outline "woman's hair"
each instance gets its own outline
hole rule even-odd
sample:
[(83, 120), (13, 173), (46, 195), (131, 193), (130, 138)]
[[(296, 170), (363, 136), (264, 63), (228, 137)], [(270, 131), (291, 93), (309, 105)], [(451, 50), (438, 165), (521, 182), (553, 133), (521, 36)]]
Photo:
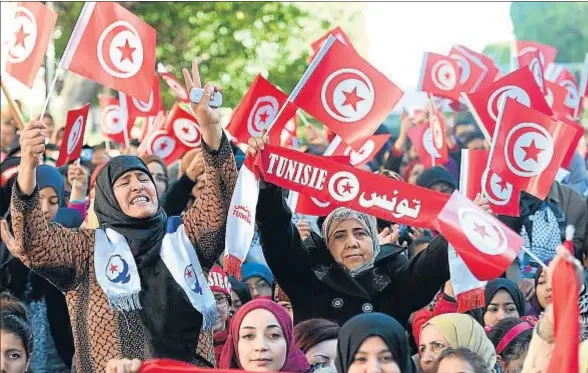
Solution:
[(310, 319), (296, 325), (294, 330), (296, 345), (301, 351), (305, 353), (314, 346), (322, 342), (329, 340), (337, 340), (340, 329), (340, 326), (333, 322), (325, 319)]
[(2, 292), (0, 295), (0, 330), (16, 335), (21, 339), (28, 359), (31, 355), (33, 348), (33, 334), (25, 306), (16, 298), (7, 292)]
[[(526, 353), (532, 337), (533, 331), (533, 327), (529, 322), (516, 318), (506, 318), (496, 323), (488, 333), (488, 337), (496, 348), (502, 343), (507, 345), (501, 346), (500, 352), (497, 349), (497, 354), (501, 356), (503, 361), (507, 363), (522, 356)], [(514, 328), (522, 324), (528, 325), (528, 329), (519, 327), (520, 332), (516, 335), (509, 335), (508, 337), (511, 341), (505, 340), (505, 336)]]
[(449, 348), (442, 351), (437, 361), (436, 366), (434, 371), (437, 372), (440, 365), (443, 359), (453, 357), (467, 362), (473, 368), (476, 373), (491, 373), (494, 367), (488, 367), (482, 358), (478, 355), (470, 350), (466, 348)]

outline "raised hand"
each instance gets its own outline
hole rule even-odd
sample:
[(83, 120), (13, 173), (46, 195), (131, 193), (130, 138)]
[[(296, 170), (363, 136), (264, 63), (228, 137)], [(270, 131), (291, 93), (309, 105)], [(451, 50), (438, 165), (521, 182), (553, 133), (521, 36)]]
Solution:
[(35, 169), (41, 162), (41, 158), (44, 154), (46, 137), (45, 131), (47, 128), (42, 122), (33, 120), (25, 126), (20, 135), (21, 159), (17, 181), (22, 192), (28, 196), (32, 193), (36, 185), (36, 180)]
[[(211, 108), (209, 105), (210, 97), (213, 91), (220, 92), (220, 87), (207, 83), (204, 87), (205, 93), (198, 104), (191, 103), (191, 106), (200, 127), (204, 141), (211, 149), (216, 150), (220, 147), (220, 143), (222, 136), (222, 129), (219, 123), (220, 119), (220, 112), (218, 108)], [(191, 88), (202, 88), (202, 84), (199, 72), (197, 60), (192, 62), (192, 76), (186, 67), (182, 70), (187, 90), (190, 92)]]
[(247, 154), (252, 156), (253, 157), (257, 156), (257, 152), (261, 151), (264, 149), (264, 145), (269, 143), (269, 139), (267, 135), (267, 130), (264, 129), (262, 133), (262, 137), (253, 137), (249, 139), (248, 143)]
[(15, 240), (13, 236), (10, 232), (7, 221), (3, 219), (1, 220), (0, 221), (0, 236), (2, 240), (5, 244), (9, 251), (13, 251), (14, 245)]

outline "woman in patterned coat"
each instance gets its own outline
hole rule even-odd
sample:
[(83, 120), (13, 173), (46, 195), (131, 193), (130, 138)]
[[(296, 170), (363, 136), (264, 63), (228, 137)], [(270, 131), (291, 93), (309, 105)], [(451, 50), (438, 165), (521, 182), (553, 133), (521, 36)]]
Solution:
[[(34, 271), (47, 279), (66, 294), (77, 354), (76, 368), (79, 373), (103, 372), (109, 359), (146, 359), (160, 357), (186, 361), (197, 365), (213, 367), (215, 363), (212, 339), (212, 326), (216, 317), (215, 300), (206, 282), (206, 274), (224, 249), (225, 221), (236, 178), (236, 167), (230, 145), (220, 126), (218, 109), (210, 109), (208, 102), (214, 88), (208, 83), (205, 87), (206, 93), (200, 103), (192, 106), (201, 129), (206, 177), (206, 185), (201, 197), (183, 217), (167, 217), (160, 205), (154, 182), (145, 164), (138, 157), (122, 156), (112, 159), (99, 173), (96, 183), (95, 211), (100, 224), (97, 230), (67, 229), (47, 221), (43, 215), (35, 175), (38, 157), (44, 150), (46, 128), (41, 122), (31, 121), (21, 135), (22, 159), (18, 179), (13, 191), (11, 209), (15, 242), (13, 254)], [(192, 65), (192, 78), (185, 68), (184, 75), (188, 88), (201, 86), (197, 64)]]

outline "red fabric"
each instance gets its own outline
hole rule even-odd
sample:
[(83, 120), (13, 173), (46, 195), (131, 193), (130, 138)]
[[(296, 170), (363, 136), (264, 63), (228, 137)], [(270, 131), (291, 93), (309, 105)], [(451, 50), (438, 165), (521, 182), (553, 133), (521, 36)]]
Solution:
[(429, 129), (430, 127), (433, 148), (437, 151), (435, 154), (440, 156), (435, 158), (435, 165), (447, 163), (449, 159), (448, 152), (446, 133), (446, 123), (445, 118), (442, 112), (437, 110), (433, 108), (433, 104), (431, 107), (429, 121)]
[(352, 144), (348, 145), (345, 141), (341, 140), (338, 145), (332, 152), (331, 155), (336, 156), (342, 155), (343, 156), (349, 156), (351, 166), (360, 167), (366, 164), (373, 159), (373, 158), (387, 142), (390, 137), (389, 133), (388, 134), (374, 135), (370, 137), (359, 140)]
[(257, 156), (256, 163), (264, 178), (268, 182), (281, 187), (314, 197), (322, 201), (336, 202), (343, 206), (384, 219), (415, 227), (431, 228), (434, 220), (448, 199), (447, 195), (352, 167), (324, 157), (301, 153), (293, 150), (266, 145), (265, 149)]
[(315, 55), (323, 45), (329, 35), (333, 35), (340, 41), (347, 46), (354, 48), (349, 38), (346, 34), (341, 28), (342, 27), (338, 26), (333, 29), (329, 31), (321, 37), (315, 41), (311, 43), (311, 47)]
[(568, 151), (571, 141), (581, 129), (556, 120), (538, 111), (521, 104), (515, 100), (508, 98), (499, 120), (500, 124), (493, 140), (489, 168), (516, 188), (527, 192), (542, 200), (546, 198), (550, 190), (556, 175)]
[[(91, 3), (86, 3), (76, 26), (82, 34), (77, 43), (68, 44), (64, 56), (71, 54), (71, 59), (62, 58), (62, 67), (99, 83), (105, 86), (129, 95), (142, 101), (148, 101), (152, 86), (155, 67), (156, 30), (141, 19), (120, 5), (114, 2), (97, 2), (92, 10)], [(88, 18), (84, 17), (84, 11), (90, 11)]]
[(81, 108), (68, 111), (67, 116), (63, 139), (60, 149), (59, 155), (56, 161), (56, 167), (60, 167), (67, 164), (71, 161), (79, 158), (82, 150), (84, 134), (90, 106), (90, 104), (87, 104)]
[(558, 85), (558, 84), (546, 80), (545, 85), (546, 93), (545, 98), (549, 106), (554, 114), (560, 114), (567, 115), (568, 111), (565, 105), (565, 102), (567, 94), (567, 89)]
[(197, 367), (189, 363), (167, 359), (155, 359), (144, 362), (138, 372), (141, 373), (211, 373), (212, 370), (215, 373), (231, 373), (244, 372), (231, 369), (205, 368)]
[(413, 160), (406, 165), (401, 174), (401, 175), (405, 181), (408, 181), (408, 179), (414, 167), (422, 164), (420, 160)]
[(566, 99), (564, 100), (564, 104), (566, 108), (566, 112), (572, 119), (578, 104), (580, 100), (579, 87), (577, 83), (573, 74), (567, 69), (563, 68), (555, 80), (558, 85), (566, 89), (567, 91)]
[(182, 102), (189, 103), (189, 98), (187, 90), (185, 86), (179, 82), (177, 78), (173, 74), (166, 72), (160, 72), (159, 74), (162, 78), (167, 84), (176, 98)]
[(540, 50), (535, 50), (519, 55), (518, 58), (519, 67), (528, 67), (532, 72), (534, 77), (537, 84), (541, 89), (544, 94), (546, 94), (544, 75), (544, 68), (541, 62), (540, 55), (541, 57)]
[(458, 63), (452, 58), (435, 53), (425, 52), (423, 58), (420, 75), (419, 83), (417, 87), (417, 91), (423, 91), (441, 97), (449, 98), (455, 100), (459, 100), (460, 96), (461, 88)]
[(409, 128), (407, 132), (412, 144), (416, 149), (419, 155), (419, 160), (427, 170), (437, 164), (442, 164), (441, 159), (441, 155), (435, 146), (431, 129), (428, 123)]
[[(105, 95), (99, 95), (99, 102), (101, 113), (101, 128), (103, 135), (109, 138), (110, 140), (126, 146), (126, 139), (130, 139), (130, 130), (133, 126), (127, 121), (125, 124), (123, 113), (122, 113), (119, 100), (111, 96)], [(127, 136), (125, 140), (124, 132), (126, 126)]]
[(15, 12), (15, 17), (13, 27), (14, 36), (11, 40), (14, 44), (9, 45), (9, 49), (6, 59), (6, 73), (7, 73), (30, 88), (32, 88), (39, 69), (42, 65), (47, 47), (57, 20), (57, 13), (51, 10), (40, 2), (18, 2)]
[(488, 73), (488, 69), (480, 59), (473, 53), (463, 46), (457, 45), (452, 48), (449, 54), (449, 57), (455, 60), (459, 68), (460, 85), (463, 92), (472, 92), (477, 90), (483, 82), (485, 77)]
[(584, 134), (584, 130), (583, 126), (579, 123), (573, 120), (569, 119), (569, 116), (564, 116), (560, 114), (555, 114), (554, 118), (559, 120), (565, 123), (571, 127), (577, 129), (573, 137), (568, 139), (567, 145), (568, 147), (567, 151), (562, 162), (562, 167), (568, 169), (574, 155), (577, 151), (577, 148), (580, 141)]
[(403, 91), (360, 56), (350, 47), (335, 39), (295, 98), (294, 103), (340, 136), (348, 143), (352, 143), (358, 140), (372, 135), (393, 109), (403, 95)]
[(462, 150), (460, 181), (460, 191), (468, 198), (473, 201), (480, 192), (488, 201), (494, 214), (518, 217), (520, 214), (520, 191), (504, 180), (497, 174), (491, 171), (486, 168), (489, 157), (489, 150)]
[(249, 312), (258, 309), (264, 309), (270, 312), (275, 316), (281, 327), (287, 343), (287, 353), (284, 365), (280, 371), (291, 372), (307, 372), (310, 366), (303, 352), (298, 349), (295, 344), (292, 321), (290, 316), (284, 308), (271, 300), (261, 299), (254, 299), (241, 307), (233, 317), (230, 326), (226, 342), (223, 348), (218, 364), (219, 369), (242, 369), (239, 359), (238, 352), (239, 329), (244, 318)]
[(516, 41), (515, 47), (517, 52), (517, 58), (525, 55), (528, 53), (538, 52), (543, 69), (545, 69), (550, 63), (554, 62), (557, 54), (557, 49), (554, 47), (535, 42), (529, 41)]
[(227, 320), (224, 330), (215, 332), (213, 335), (213, 341), (215, 357), (215, 361), (218, 362), (220, 361), (222, 351), (228, 335), (228, 331), (231, 321), (230, 316)]
[(160, 93), (159, 77), (155, 74), (153, 78), (153, 81), (148, 100), (144, 102), (131, 97), (132, 96), (125, 95), (127, 112), (128, 121), (134, 124), (135, 118), (143, 117), (156, 116), (159, 111), (163, 109), (163, 105)]
[(488, 214), (456, 190), (437, 217), (438, 231), (455, 249), (474, 276), (481, 281), (491, 280), (500, 276), (510, 265), (516, 257), (524, 242), (522, 238), (492, 215)]
[(220, 266), (214, 265), (209, 272), (207, 279), (208, 284), (212, 292), (219, 292), (224, 294), (228, 297), (230, 297), (231, 286), (228, 279), (227, 274)]
[(447, 299), (448, 296), (441, 292), (436, 295), (432, 309), (428, 307), (425, 307), (415, 312), (412, 323), (412, 332), (417, 346), (418, 346), (422, 327), (432, 318), (442, 314), (453, 313), (457, 313), (458, 306), (456, 301)]
[(579, 308), (578, 306), (580, 285), (577, 280), (574, 266), (570, 263), (561, 260), (554, 269), (552, 277), (552, 282), (554, 325), (554, 330), (555, 338), (553, 343), (554, 347), (550, 361), (546, 373), (574, 372), (578, 372), (579, 368), (579, 345), (580, 341)]
[(501, 107), (506, 97), (516, 98), (534, 109), (551, 116), (552, 112), (535, 80), (531, 71), (525, 67), (512, 72), (497, 80), (487, 87), (472, 93), (468, 93), (464, 95), (465, 100), (468, 107), (474, 116), (480, 128), (488, 140), (492, 139)]
[(90, 177), (89, 184), (89, 190), (93, 189), (95, 185), (97, 177), (100, 171), (106, 166), (107, 162), (106, 162), (99, 165), (94, 168)]
[[(234, 111), (227, 127), (227, 131), (240, 142), (245, 143), (252, 137), (260, 137), (263, 129), (268, 129), (282, 106), (286, 103), (288, 96), (265, 79), (259, 74), (258, 74), (238, 106)], [(272, 128), (271, 133), (281, 134), (281, 130), (285, 125), (295, 114), (295, 110), (289, 110), (287, 118), (284, 111), (278, 119), (278, 123)], [(271, 142), (278, 145), (280, 141), (276, 142), (274, 138)]]

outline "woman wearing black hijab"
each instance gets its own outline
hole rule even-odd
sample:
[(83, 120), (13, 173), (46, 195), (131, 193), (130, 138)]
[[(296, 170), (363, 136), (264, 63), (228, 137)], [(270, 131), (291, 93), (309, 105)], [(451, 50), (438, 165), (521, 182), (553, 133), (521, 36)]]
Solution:
[[(68, 229), (46, 222), (41, 210), (35, 172), (45, 144), (44, 125), (36, 120), (28, 124), (21, 134), (22, 158), (18, 178), (13, 190), (11, 210), (15, 237), (13, 255), (66, 293), (74, 333), (77, 356), (76, 371), (82, 373), (103, 372), (110, 359), (130, 359), (169, 358), (211, 367), (215, 364), (211, 330), (216, 317), (215, 299), (206, 281), (206, 274), (224, 250), (225, 221), (236, 178), (236, 167), (230, 145), (219, 124), (219, 111), (207, 106), (214, 87), (207, 85), (201, 103), (191, 105), (201, 129), (206, 179), (203, 195), (183, 217), (167, 217), (158, 200), (155, 184), (147, 166), (138, 157), (122, 156), (112, 159), (97, 175), (94, 209), (99, 222), (98, 230)], [(192, 66), (194, 82), (186, 70), (184, 75), (188, 89), (201, 86), (196, 63)]]
[(485, 301), (486, 305), (484, 309), (482, 320), (476, 318), (481, 322), (482, 326), (490, 327), (494, 325), (500, 320), (511, 317), (518, 318), (525, 316), (527, 311), (527, 306), (525, 298), (523, 294), (516, 284), (510, 280), (502, 278), (498, 278), (487, 283), (485, 290)]
[(377, 371), (381, 373), (414, 373), (414, 368), (410, 354), (405, 330), (393, 317), (380, 313), (367, 313), (355, 316), (345, 323), (339, 333), (336, 366), (338, 373), (362, 373), (367, 371), (368, 365), (370, 373)]

